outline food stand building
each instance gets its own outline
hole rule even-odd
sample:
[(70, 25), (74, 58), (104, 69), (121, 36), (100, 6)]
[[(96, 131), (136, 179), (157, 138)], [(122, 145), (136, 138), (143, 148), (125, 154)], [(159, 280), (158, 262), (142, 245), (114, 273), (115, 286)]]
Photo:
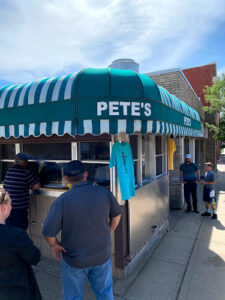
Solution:
[[(0, 157), (1, 181), (3, 181), (6, 170), (13, 164), (15, 153), (24, 152), (31, 158), (30, 167), (40, 177), (42, 188), (31, 195), (29, 232), (33, 240), (45, 256), (52, 257), (49, 247), (41, 236), (42, 225), (51, 204), (66, 188), (63, 178), (63, 166), (72, 159), (80, 159), (86, 166), (89, 176), (88, 180), (104, 186), (112, 191), (123, 208), (122, 220), (113, 238), (113, 267), (114, 275), (120, 277), (131, 271), (141, 255), (162, 237), (168, 228), (169, 206), (169, 189), (167, 141), (170, 136), (179, 137), (202, 137), (202, 126), (199, 114), (192, 108), (162, 87), (156, 85), (152, 79), (146, 76), (130, 70), (118, 70), (111, 68), (103, 69), (86, 69), (78, 73), (56, 78), (47, 78), (27, 84), (21, 85), (7, 86), (0, 89)], [(120, 132), (124, 132), (132, 148), (134, 162), (136, 195), (128, 201), (122, 201), (116, 170), (108, 168), (111, 149)]]

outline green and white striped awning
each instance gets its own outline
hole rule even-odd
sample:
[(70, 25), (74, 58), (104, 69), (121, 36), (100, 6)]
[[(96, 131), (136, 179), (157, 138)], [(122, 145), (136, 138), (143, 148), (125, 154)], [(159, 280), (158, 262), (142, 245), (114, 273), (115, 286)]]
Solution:
[[(190, 120), (194, 120), (198, 122), (201, 122), (199, 114), (194, 109), (189, 106), (184, 102), (180, 100), (175, 96), (171, 94), (164, 88), (160, 86), (158, 86), (159, 88), (162, 101), (166, 106), (170, 107), (184, 115), (184, 121), (185, 119), (187, 124)], [(190, 136), (201, 137), (203, 133), (199, 131), (190, 127), (188, 128), (187, 126), (175, 125), (175, 129), (174, 127), (171, 134), (181, 136)]]
[(45, 135), (50, 136), (54, 134), (61, 136), (68, 134), (72, 136), (87, 133), (98, 135), (103, 133), (116, 134), (121, 131), (131, 134), (136, 132), (158, 134), (188, 136), (201, 136), (201, 124), (199, 115), (196, 111), (163, 88), (156, 85), (153, 80), (144, 75), (129, 71), (106, 68), (107, 69), (87, 69), (76, 74), (70, 74), (66, 76), (53, 78), (47, 78), (27, 84), (8, 86), (0, 88), (0, 137), (7, 138), (14, 137), (14, 138)]
[(74, 91), (73, 87), (75, 82), (76, 74), (71, 74), (66, 76), (53, 78), (47, 78), (34, 82), (21, 85), (6, 86), (0, 89), (0, 137), (10, 138), (11, 137), (26, 137), (33, 136), (37, 137), (43, 134), (43, 135), (50, 136), (54, 134), (61, 136), (66, 134), (75, 135), (75, 114), (74, 105), (71, 100), (74, 98)]

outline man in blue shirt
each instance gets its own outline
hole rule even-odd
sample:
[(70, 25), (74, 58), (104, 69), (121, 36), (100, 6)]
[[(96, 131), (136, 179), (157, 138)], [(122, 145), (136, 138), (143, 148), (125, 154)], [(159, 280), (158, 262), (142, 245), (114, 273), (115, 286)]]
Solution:
[[(197, 205), (197, 184), (200, 180), (200, 174), (199, 167), (191, 161), (191, 157), (192, 158), (190, 154), (185, 155), (185, 161), (184, 163), (180, 165), (180, 176), (181, 180), (184, 185), (184, 194), (185, 200), (187, 205), (186, 212), (191, 212), (192, 210), (192, 206), (193, 204), (193, 212), (198, 213), (199, 213)], [(191, 206), (190, 195), (192, 195), (192, 205)]]
[(210, 209), (210, 204), (212, 207), (213, 212), (212, 219), (217, 219), (216, 204), (216, 198), (215, 187), (216, 179), (214, 171), (212, 170), (213, 164), (210, 162), (206, 162), (208, 163), (205, 163), (206, 168), (206, 172), (204, 176), (202, 176), (200, 177), (204, 180), (200, 183), (204, 186), (203, 191), (203, 200), (205, 203), (206, 211), (202, 214), (200, 215), (205, 216), (211, 216)]
[[(87, 276), (97, 299), (113, 300), (111, 261), (111, 236), (118, 225), (120, 220), (121, 210), (120, 206), (111, 192), (107, 189), (101, 186), (93, 185), (87, 182), (87, 173), (84, 168), (84, 165), (79, 161), (72, 161), (66, 165), (64, 172), (65, 178), (73, 187), (54, 201), (51, 207), (43, 227), (43, 234), (58, 259), (62, 259), (62, 272), (63, 294), (65, 300), (74, 299), (82, 299), (85, 279)], [(58, 242), (56, 235), (61, 231), (61, 243)]]

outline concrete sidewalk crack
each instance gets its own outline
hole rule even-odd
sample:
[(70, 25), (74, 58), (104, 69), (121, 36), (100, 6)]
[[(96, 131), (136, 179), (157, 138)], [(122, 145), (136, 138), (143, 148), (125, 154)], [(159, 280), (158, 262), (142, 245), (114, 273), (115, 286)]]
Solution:
[(153, 257), (149, 259), (154, 260), (156, 260), (164, 262), (178, 265), (183, 266), (186, 264), (182, 263), (184, 264), (176, 262), (163, 259)]
[(191, 258), (196, 242), (198, 239), (198, 235), (200, 231), (202, 224), (202, 220), (201, 222), (195, 238), (194, 241), (193, 245), (191, 249), (191, 252), (190, 252), (186, 266), (181, 280), (178, 291), (177, 292), (176, 298), (174, 299), (178, 300), (184, 280), (188, 267), (190, 263)]

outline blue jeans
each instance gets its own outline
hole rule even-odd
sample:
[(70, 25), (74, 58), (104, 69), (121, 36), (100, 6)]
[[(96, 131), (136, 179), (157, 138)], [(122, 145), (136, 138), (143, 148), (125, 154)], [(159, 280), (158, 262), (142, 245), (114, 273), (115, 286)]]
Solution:
[(112, 271), (111, 267), (112, 259), (110, 258), (105, 264), (93, 267), (83, 268), (76, 268), (72, 267), (66, 263), (64, 259), (62, 259), (61, 272), (62, 278), (63, 292), (64, 300), (82, 300), (83, 298), (84, 286), (86, 277), (88, 277), (90, 283), (93, 291), (95, 294), (97, 300), (113, 300), (112, 277)]

